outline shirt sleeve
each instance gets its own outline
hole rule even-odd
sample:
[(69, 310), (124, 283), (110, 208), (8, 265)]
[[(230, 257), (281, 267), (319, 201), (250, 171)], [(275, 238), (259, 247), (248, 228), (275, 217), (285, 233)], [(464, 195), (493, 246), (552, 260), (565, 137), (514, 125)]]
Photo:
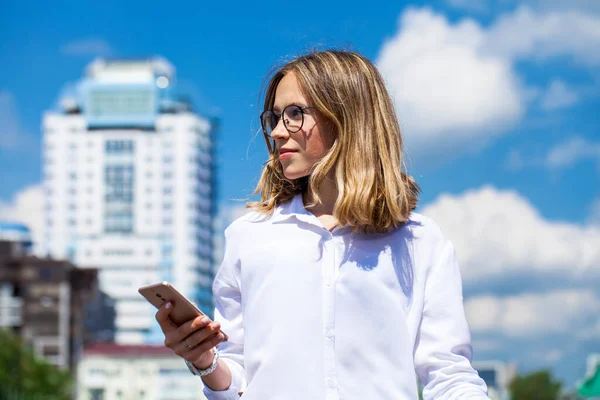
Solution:
[(417, 336), (415, 354), (415, 368), (418, 376), (424, 386), (423, 393), (423, 400), (441, 400), (468, 399), (487, 400), (487, 386), (471, 365), (472, 352), (470, 331), (466, 320), (463, 303), (461, 274), (453, 246), (450, 241), (443, 238), (432, 252), (439, 254), (426, 278), (424, 302), (422, 317)]
[(239, 400), (240, 396), (238, 393), (243, 391), (247, 384), (244, 368), (243, 345), (244, 330), (242, 317), (241, 294), (239, 276), (240, 263), (233, 249), (234, 244), (229, 237), (229, 228), (224, 235), (226, 241), (224, 258), (213, 284), (213, 294), (215, 301), (215, 312), (214, 319), (221, 324), (221, 330), (229, 336), (228, 341), (219, 344), (218, 349), (220, 357), (227, 365), (231, 371), (232, 381), (230, 387), (224, 390), (213, 390), (205, 385), (203, 391), (208, 400)]

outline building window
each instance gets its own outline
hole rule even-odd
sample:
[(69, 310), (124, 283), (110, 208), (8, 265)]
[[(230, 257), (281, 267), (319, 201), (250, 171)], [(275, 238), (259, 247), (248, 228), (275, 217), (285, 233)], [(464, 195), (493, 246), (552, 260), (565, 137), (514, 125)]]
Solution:
[(104, 393), (104, 389), (89, 389), (89, 396), (90, 400), (105, 400)]
[(105, 153), (134, 153), (134, 144), (132, 140), (109, 140), (105, 142)]
[(106, 191), (105, 200), (106, 204), (105, 209), (104, 222), (105, 232), (112, 232), (129, 233), (133, 231), (133, 195), (134, 167), (130, 164), (125, 164), (121, 165), (110, 165), (105, 167), (105, 175)]
[(114, 202), (121, 202), (132, 203), (133, 199), (133, 191), (134, 169), (133, 165), (116, 165), (105, 167), (106, 197), (107, 203)]
[(130, 256), (134, 254), (133, 249), (106, 249), (102, 252), (104, 256)]
[(105, 232), (110, 233), (131, 233), (133, 230), (133, 213), (130, 211), (106, 211), (104, 219), (104, 228)]

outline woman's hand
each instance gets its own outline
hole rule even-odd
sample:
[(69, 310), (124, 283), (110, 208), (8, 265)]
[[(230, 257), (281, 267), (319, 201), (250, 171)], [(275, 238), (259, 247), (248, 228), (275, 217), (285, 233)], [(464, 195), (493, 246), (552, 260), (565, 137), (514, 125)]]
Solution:
[(199, 369), (205, 369), (211, 366), (214, 357), (211, 349), (224, 340), (224, 335), (219, 332), (220, 326), (219, 322), (211, 322), (208, 316), (200, 316), (179, 326), (172, 322), (169, 316), (173, 308), (172, 302), (168, 302), (160, 308), (156, 314), (156, 318), (165, 336), (165, 346), (171, 348), (175, 353), (193, 364)]

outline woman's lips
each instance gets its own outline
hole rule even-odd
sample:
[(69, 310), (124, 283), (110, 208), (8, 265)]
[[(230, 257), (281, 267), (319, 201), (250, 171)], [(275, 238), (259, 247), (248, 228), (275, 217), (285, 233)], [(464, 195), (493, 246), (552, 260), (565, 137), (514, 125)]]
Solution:
[(281, 160), (289, 158), (296, 152), (295, 150), (287, 149), (280, 149), (279, 152), (280, 153), (279, 158)]
[(294, 151), (287, 151), (279, 154), (279, 159), (282, 160), (292, 157), (292, 155), (296, 152)]

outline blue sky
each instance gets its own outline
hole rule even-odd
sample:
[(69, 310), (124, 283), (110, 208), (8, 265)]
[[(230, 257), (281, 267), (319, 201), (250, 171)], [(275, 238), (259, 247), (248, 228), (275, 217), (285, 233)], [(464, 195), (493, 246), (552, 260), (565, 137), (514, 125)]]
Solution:
[(493, 358), (518, 362), (521, 370), (550, 367), (570, 385), (585, 373), (585, 355), (600, 348), (600, 152), (600, 6), (588, 1), (504, 1), (441, 0), (432, 2), (369, 2), (369, 7), (357, 2), (296, 3), (196, 2), (183, 8), (138, 1), (6, 3), (0, 22), (0, 217), (16, 215), (32, 200), (24, 196), (40, 183), (40, 124), (43, 111), (53, 106), (64, 85), (81, 77), (87, 64), (96, 56), (127, 57), (164, 56), (176, 67), (179, 87), (190, 95), (200, 113), (220, 118), (219, 167), (219, 197), (223, 210), (236, 209), (231, 199), (250, 195), (266, 153), (261, 137), (257, 135), (259, 90), (267, 72), (275, 63), (314, 48), (340, 47), (358, 51), (377, 63), (395, 100), (408, 148), (409, 169), (423, 188), (420, 211), (432, 216), (455, 243), (464, 270), (467, 313), (474, 330), (475, 359)]

